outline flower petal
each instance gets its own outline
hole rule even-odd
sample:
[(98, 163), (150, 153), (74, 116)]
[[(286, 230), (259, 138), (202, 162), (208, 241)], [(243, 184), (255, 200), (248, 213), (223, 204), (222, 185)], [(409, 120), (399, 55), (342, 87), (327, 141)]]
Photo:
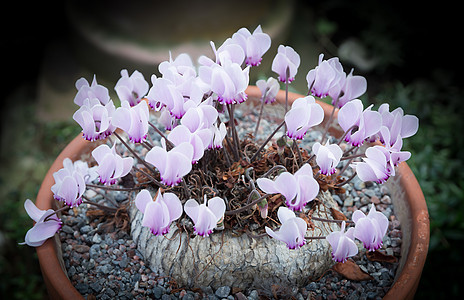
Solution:
[(217, 218), (216, 221), (217, 222), (223, 217), (226, 209), (226, 207), (225, 203), (223, 199), (219, 197), (214, 197), (208, 200), (208, 207), (211, 211), (216, 217)]
[(27, 213), (30, 217), (30, 218), (36, 222), (38, 222), (42, 216), (47, 212), (45, 211), (40, 209), (29, 199), (27, 199), (24, 204), (24, 207)]
[(148, 203), (153, 202), (153, 199), (150, 193), (147, 189), (143, 189), (145, 190), (141, 190), (137, 195), (135, 199), (135, 204), (138, 209), (143, 213), (145, 213), (145, 209), (148, 204)]

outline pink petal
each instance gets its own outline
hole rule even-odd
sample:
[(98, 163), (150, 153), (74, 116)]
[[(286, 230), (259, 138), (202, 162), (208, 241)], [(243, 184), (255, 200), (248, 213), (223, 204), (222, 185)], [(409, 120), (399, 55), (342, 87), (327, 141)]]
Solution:
[(281, 206), (279, 208), (277, 213), (280, 223), (284, 223), (290, 219), (294, 218), (296, 217), (295, 213), (291, 210), (285, 207)]
[(410, 115), (405, 115), (402, 120), (401, 135), (402, 138), (406, 138), (412, 136), (417, 133), (419, 125), (419, 120), (416, 116)]
[(258, 187), (263, 191), (268, 194), (272, 194), (279, 193), (279, 191), (276, 187), (274, 181), (267, 178), (258, 178), (256, 182), (257, 182)]
[(275, 186), (279, 192), (280, 193), (285, 197), (286, 201), (290, 201), (294, 199), (298, 191), (298, 184), (295, 178), (292, 174), (288, 172), (284, 172), (277, 177), (275, 181)]
[(223, 199), (219, 197), (215, 197), (208, 200), (208, 207), (211, 211), (216, 217), (216, 222), (218, 222), (224, 215), (226, 208), (226, 207), (225, 203)]
[(24, 204), (24, 207), (26, 211), (30, 218), (36, 222), (38, 222), (42, 216), (47, 212), (36, 207), (36, 205), (29, 199), (27, 199)]
[(170, 193), (164, 193), (163, 196), (163, 201), (166, 205), (169, 211), (170, 221), (171, 222), (178, 219), (182, 214), (183, 212), (182, 205), (179, 199), (176, 194)]
[(143, 190), (141, 190), (137, 195), (135, 199), (135, 204), (138, 209), (143, 213), (145, 213), (146, 206), (151, 202), (153, 201), (153, 199), (149, 191), (145, 189)]
[(357, 99), (354, 100), (350, 102), (349, 102), (340, 109), (338, 113), (338, 121), (343, 130), (346, 131), (352, 126), (358, 123), (362, 113), (363, 109), (363, 105), (361, 101)]
[(184, 210), (187, 215), (192, 219), (193, 223), (196, 223), (198, 219), (199, 214), (200, 206), (197, 201), (193, 199), (189, 199), (184, 205)]
[(168, 155), (166, 150), (158, 146), (157, 146), (153, 148), (146, 154), (145, 158), (145, 162), (146, 161), (154, 166), (163, 174), (166, 169), (167, 159)]

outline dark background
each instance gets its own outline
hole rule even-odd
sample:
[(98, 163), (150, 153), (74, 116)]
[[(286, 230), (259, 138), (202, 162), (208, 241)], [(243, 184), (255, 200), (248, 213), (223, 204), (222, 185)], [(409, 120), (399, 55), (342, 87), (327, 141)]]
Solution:
[[(407, 114), (416, 114), (421, 121), (418, 134), (406, 142), (404, 148), (414, 153), (409, 163), (419, 181), (428, 204), (431, 221), (431, 241), (428, 257), (416, 299), (437, 299), (457, 298), (463, 290), (459, 283), (464, 237), (464, 194), (462, 118), (463, 109), (462, 68), (462, 15), (457, 7), (449, 1), (410, 3), (406, 1), (328, 0), (288, 2), (295, 6), (290, 28), (283, 38), (285, 44), (293, 46), (300, 55), (311, 59), (298, 75), (303, 82), (307, 71), (316, 65), (318, 52), (324, 52), (327, 58), (336, 56), (348, 39), (365, 51), (364, 62), (376, 62), (365, 70), (357, 64), (341, 59), (346, 71), (355, 66), (355, 74), (366, 76), (368, 83), (368, 92), (362, 100), (371, 103), (389, 102), (392, 107), (402, 106)], [(19, 245), (31, 223), (23, 208), (24, 199), (29, 198), (34, 200), (44, 174), (62, 148), (79, 132), (66, 103), (72, 102), (73, 95), (49, 106), (47, 89), (55, 92), (50, 95), (65, 95), (77, 79), (97, 72), (89, 61), (81, 58), (90, 55), (76, 45), (76, 30), (69, 18), (70, 1), (40, 3), (16, 1), (3, 8), (1, 45), (2, 69), (1, 125), (0, 224), (0, 294), (15, 299), (43, 299), (45, 291), (34, 249)], [(91, 15), (95, 12), (96, 4), (85, 1), (80, 3), (80, 9)], [(212, 16), (205, 11), (198, 18), (199, 23), (206, 18), (222, 18), (216, 11)], [(293, 90), (305, 94), (304, 85), (295, 83)], [(168, 34), (169, 30), (161, 20), (158, 31)], [(102, 81), (110, 81), (109, 90), (115, 83), (114, 78), (102, 76)], [(106, 0), (98, 8), (115, 9)], [(168, 11), (168, 15), (176, 16), (177, 11)], [(47, 115), (48, 110), (59, 112)], [(241, 10), (248, 13), (246, 6)], [(175, 20), (182, 23), (182, 17)], [(215, 40), (217, 45), (223, 41)], [(145, 10), (141, 2), (140, 9)]]

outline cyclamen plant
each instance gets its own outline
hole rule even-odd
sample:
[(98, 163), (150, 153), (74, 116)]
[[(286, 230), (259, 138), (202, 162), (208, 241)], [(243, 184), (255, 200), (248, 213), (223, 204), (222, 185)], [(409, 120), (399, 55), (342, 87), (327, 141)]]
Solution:
[[(73, 101), (79, 106), (73, 118), (82, 128), (83, 138), (92, 141), (108, 139), (111, 146), (101, 145), (91, 153), (97, 165), (90, 167), (83, 161), (72, 162), (67, 158), (63, 163), (63, 168), (54, 174), (55, 183), (52, 188), (55, 199), (64, 203), (60, 210), (40, 210), (28, 199), (25, 203), (25, 210), (36, 223), (27, 233), (24, 243), (36, 247), (55, 234), (62, 226), (56, 213), (83, 203), (95, 204), (85, 197), (86, 189), (108, 189), (138, 191), (134, 203), (143, 214), (142, 225), (158, 236), (169, 232), (171, 224), (182, 217), (184, 212), (191, 219), (194, 234), (206, 238), (216, 230), (231, 227), (225, 222), (242, 212), (258, 208), (263, 219), (268, 219), (270, 197), (280, 194), (281, 201), (277, 210), (277, 216), (281, 225), (278, 230), (265, 226), (263, 234), (286, 243), (289, 249), (303, 248), (308, 239), (322, 238), (308, 236), (308, 225), (299, 213), (305, 212), (320, 192), (321, 181), (334, 188), (341, 187), (357, 175), (361, 180), (383, 183), (395, 174), (395, 166), (411, 157), (410, 153), (401, 149), (403, 139), (414, 135), (418, 129), (418, 117), (406, 115), (400, 107), (390, 112), (388, 104), (382, 104), (376, 112), (371, 105), (366, 108), (358, 97), (365, 93), (368, 85), (364, 77), (345, 72), (338, 58), (323, 60), (324, 56), (320, 54), (318, 65), (307, 73), (308, 95), (295, 100), (289, 110), (287, 96), (283, 120), (269, 137), (258, 146), (255, 141), (239, 140), (233, 110), (248, 98), (245, 90), (249, 84), (249, 72), (261, 63), (263, 55), (271, 48), (271, 38), (258, 26), (252, 33), (243, 27), (218, 48), (211, 42), (214, 60), (202, 55), (197, 68), (187, 53), (159, 64), (160, 77), (151, 75), (151, 88), (140, 72), (123, 70), (115, 88), (122, 105), (116, 109), (106, 87), (98, 84), (95, 75), (91, 84), (83, 77), (76, 82), (77, 93)], [(388, 227), (388, 219), (372, 205), (367, 215), (358, 210), (353, 213), (352, 220), (340, 221), (316, 218), (320, 221), (338, 222), (342, 228), (329, 234), (325, 239), (331, 245), (333, 260), (343, 262), (358, 253), (357, 240), (370, 252), (380, 248)], [(272, 64), (272, 70), (285, 85), (286, 94), (300, 67), (300, 56), (291, 46), (280, 45)], [(330, 97), (334, 108), (321, 139), (313, 144), (311, 156), (308, 149), (301, 149), (298, 144), (313, 127), (322, 123), (325, 113), (314, 97), (323, 98)], [(279, 88), (278, 79), (270, 78), (256, 83), (262, 94), (259, 118), (254, 132), (256, 137), (264, 105), (274, 102)], [(330, 143), (327, 137), (328, 128), (334, 121), (335, 108), (339, 108), (337, 121), (345, 133), (337, 143)], [(291, 158), (291, 166), (277, 163), (269, 165), (267, 158), (272, 153)], [(136, 174), (135, 187), (111, 187), (132, 174)], [(265, 150), (266, 145), (285, 124), (285, 133), (274, 145)], [(241, 184), (241, 198), (231, 199), (230, 189)], [(150, 121), (149, 110), (158, 112), (158, 122), (164, 129)], [(135, 151), (131, 143), (147, 148), (144, 157)], [(120, 142), (133, 157), (124, 157), (117, 146)], [(343, 180), (343, 173), (349, 167), (353, 168), (353, 177)], [(154, 134), (160, 135), (159, 144), (151, 139)], [(343, 160), (349, 160), (342, 169), (338, 167)], [(343, 142), (352, 147), (341, 148)], [(156, 196), (150, 193), (157, 187)]]

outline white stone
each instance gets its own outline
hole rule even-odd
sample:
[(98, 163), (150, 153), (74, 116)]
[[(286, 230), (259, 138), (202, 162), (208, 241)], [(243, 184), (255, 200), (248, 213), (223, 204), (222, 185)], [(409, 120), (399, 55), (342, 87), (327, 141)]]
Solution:
[[(137, 243), (137, 247), (152, 270), (162, 275), (172, 276), (180, 286), (198, 287), (211, 286), (216, 289), (222, 286), (231, 286), (243, 289), (258, 288), (270, 289), (273, 284), (304, 287), (311, 279), (317, 279), (333, 265), (330, 244), (325, 240), (308, 240), (306, 245), (297, 250), (290, 250), (284, 243), (266, 236), (258, 239), (254, 239), (245, 234), (237, 235), (227, 230), (216, 232), (205, 238), (197, 236), (190, 238), (184, 231), (182, 232), (173, 224), (170, 231), (165, 237), (155, 236), (148, 229), (141, 226), (142, 214), (133, 204), (130, 209), (132, 239)], [(313, 215), (325, 218), (332, 219), (329, 208), (337, 206), (329, 193), (321, 192), (318, 197), (322, 203)], [(314, 221), (315, 229), (307, 231), (307, 236), (325, 236), (333, 230), (339, 230), (339, 226), (333, 223)]]

